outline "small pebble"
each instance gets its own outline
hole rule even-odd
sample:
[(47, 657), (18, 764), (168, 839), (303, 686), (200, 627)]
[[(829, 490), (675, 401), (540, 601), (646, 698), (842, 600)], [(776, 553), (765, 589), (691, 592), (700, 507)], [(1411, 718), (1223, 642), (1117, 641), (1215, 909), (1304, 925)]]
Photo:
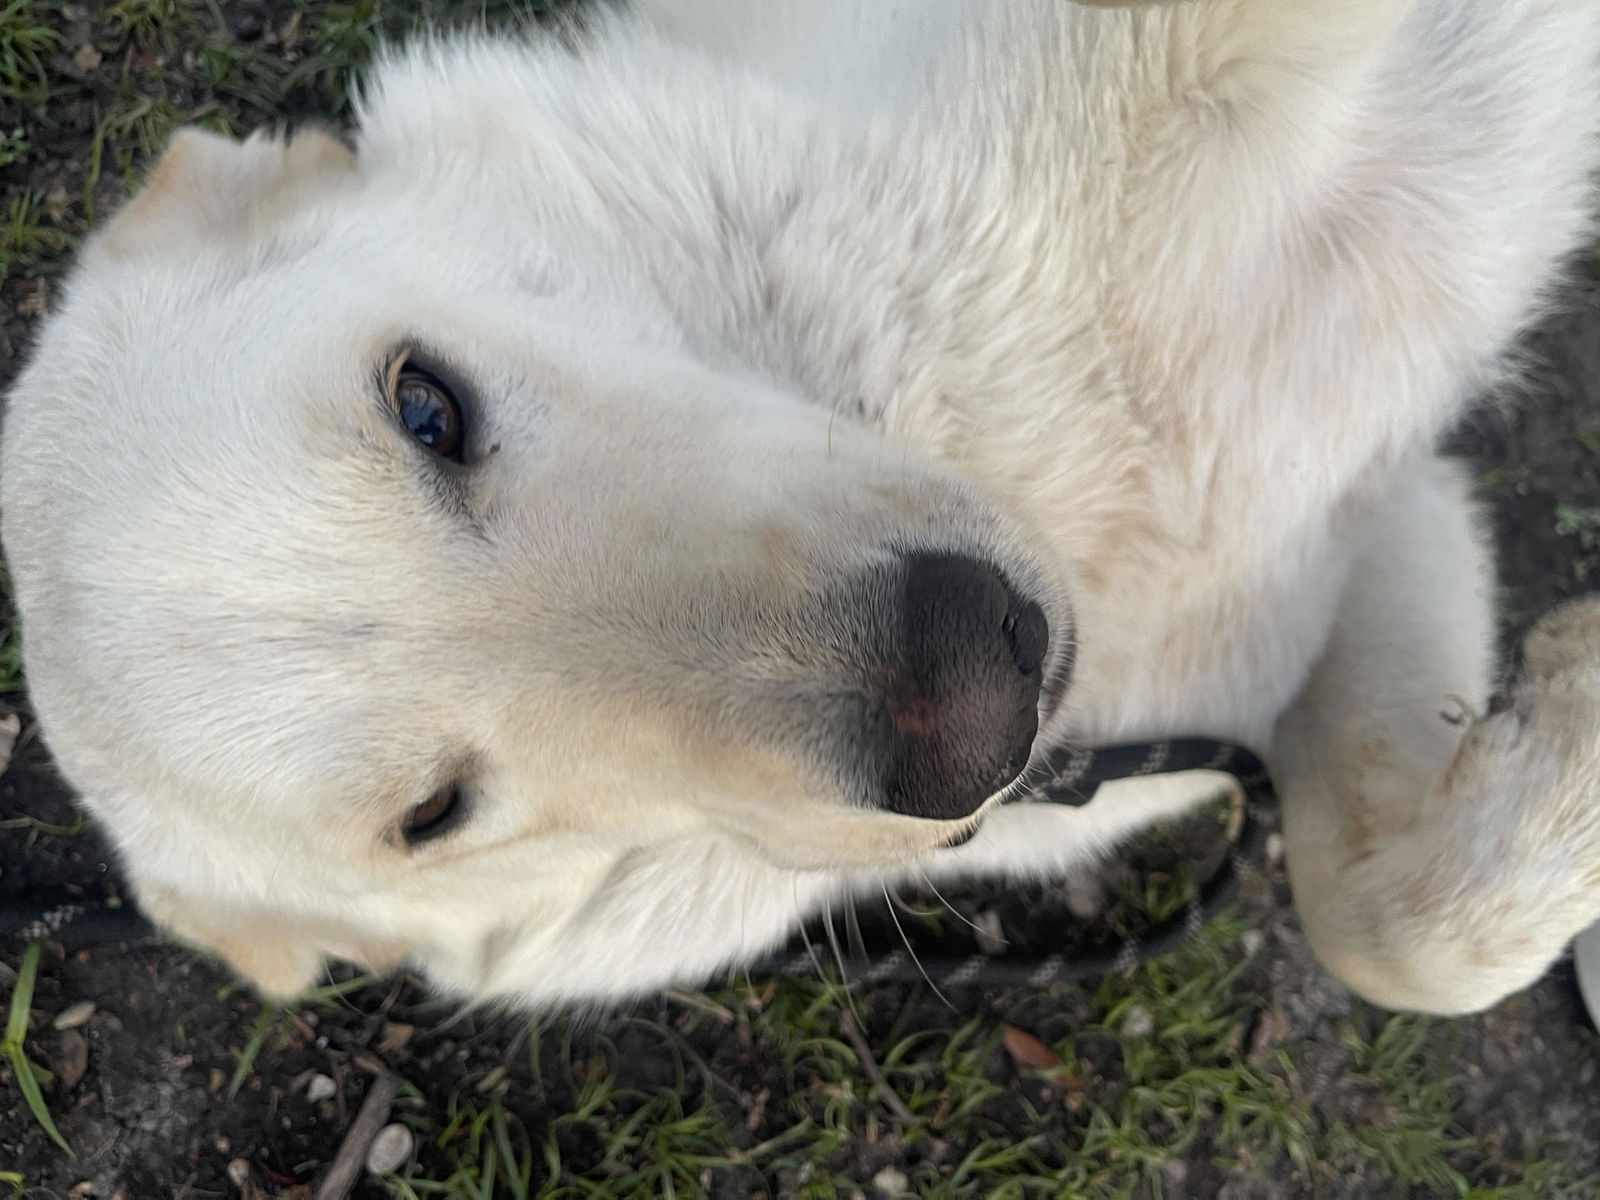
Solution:
[(410, 1131), (404, 1124), (394, 1123), (381, 1128), (368, 1151), (365, 1164), (368, 1171), (375, 1175), (385, 1175), (395, 1172), (406, 1163), (412, 1152), (414, 1141)]
[(21, 731), (21, 719), (16, 713), (6, 713), (0, 720), (0, 772), (8, 767)]
[(1284, 838), (1279, 832), (1273, 832), (1267, 835), (1264, 846), (1264, 851), (1267, 861), (1274, 866), (1281, 865), (1285, 857)]
[(1127, 1037), (1143, 1037), (1148, 1036), (1154, 1031), (1154, 1021), (1153, 1016), (1148, 1009), (1140, 1005), (1133, 1005), (1128, 1011), (1123, 1021), (1122, 1032)]
[(87, 1042), (83, 1034), (75, 1030), (66, 1030), (61, 1035), (59, 1052), (55, 1059), (59, 1079), (62, 1085), (69, 1089), (74, 1088), (82, 1079), (88, 1066), (88, 1051)]
[(228, 1163), (226, 1170), (227, 1176), (234, 1186), (243, 1189), (250, 1181), (250, 1165), (244, 1158), (235, 1158)]
[(1065, 899), (1070, 913), (1079, 920), (1086, 921), (1096, 919), (1104, 909), (1104, 893), (1098, 877), (1091, 872), (1077, 872), (1068, 876), (1064, 885)]
[(1251, 929), (1244, 932), (1241, 937), (1241, 946), (1247, 956), (1253, 956), (1258, 953), (1264, 943), (1264, 934), (1259, 930)]
[(96, 1010), (95, 1002), (86, 1000), (75, 1003), (60, 1012), (52, 1021), (52, 1028), (58, 1031), (63, 1031), (80, 1027), (89, 1021)]
[(485, 1095), (499, 1085), (508, 1075), (507, 1069), (502, 1065), (492, 1069), (476, 1084), (476, 1091)]
[(337, 1086), (333, 1079), (327, 1075), (318, 1073), (313, 1075), (307, 1085), (306, 1093), (308, 1101), (314, 1104), (331, 1098), (337, 1093)]
[(1002, 954), (1007, 946), (999, 913), (992, 909), (986, 909), (979, 912), (974, 921), (977, 945), (980, 953), (993, 956)]
[(903, 1195), (909, 1191), (909, 1179), (903, 1172), (892, 1166), (882, 1169), (873, 1176), (872, 1185), (880, 1193), (885, 1196), (894, 1197)]

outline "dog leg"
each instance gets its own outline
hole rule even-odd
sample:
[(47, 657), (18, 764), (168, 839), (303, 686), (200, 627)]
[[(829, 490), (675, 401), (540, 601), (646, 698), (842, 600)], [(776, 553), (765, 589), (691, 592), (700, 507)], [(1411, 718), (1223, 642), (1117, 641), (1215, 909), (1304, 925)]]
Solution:
[(905, 873), (907, 879), (917, 879), (924, 870), (929, 878), (980, 877), (1031, 880), (1055, 878), (1106, 857), (1130, 837), (1143, 830), (1174, 819), (1227, 793), (1227, 777), (1206, 773), (1185, 773), (1110, 781), (1101, 786), (1089, 806), (1071, 807), (1040, 803), (1021, 803), (990, 809), (971, 842), (942, 852)]
[(1283, 801), (1287, 852), (1297, 907), (1311, 944), (1325, 964), (1360, 994), (1383, 1006), (1451, 1014), (1479, 1010), (1537, 979), (1572, 937), (1600, 915), (1600, 602), (1578, 601), (1548, 616), (1528, 638), (1525, 674), (1507, 706), (1488, 713), (1491, 575), (1461, 479), (1437, 461), (1403, 482), (1376, 513), (1345, 592), (1325, 654), (1299, 699), (1279, 724), (1271, 759)]

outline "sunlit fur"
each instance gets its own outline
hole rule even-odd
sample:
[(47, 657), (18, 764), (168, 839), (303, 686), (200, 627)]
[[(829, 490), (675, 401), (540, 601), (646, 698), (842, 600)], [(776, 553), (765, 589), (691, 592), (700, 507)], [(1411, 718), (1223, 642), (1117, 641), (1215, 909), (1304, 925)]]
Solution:
[[(924, 873), (1046, 874), (1084, 861), (1207, 794), (1193, 779), (1113, 786), (1086, 810), (991, 809), (965, 848), (938, 850), (967, 825), (874, 814), (856, 803), (826, 726), (874, 601), (838, 601), (873, 563), (904, 549), (957, 550), (993, 559), (1047, 607), (1059, 662), (1076, 645), (1076, 674), (1042, 741), (1212, 734), (1267, 748), (1282, 781), (1295, 898), (1315, 948), (1341, 977), (1378, 1002), (1447, 1012), (1483, 1006), (1531, 980), (1600, 908), (1600, 615), (1580, 607), (1546, 629), (1514, 710), (1473, 725), (1440, 715), (1483, 705), (1490, 687), (1490, 571), (1457, 472), (1433, 459), (1433, 441), (1484, 384), (1584, 231), (1600, 106), (1600, 8), (1590, 0), (1209, 0), (1099, 7), (1048, 0), (662, 0), (594, 13), (581, 35), (419, 39), (366, 79), (352, 154), (325, 133), (245, 142), (180, 134), (141, 193), (92, 240), (9, 402), (0, 497), (33, 698), (54, 754), (116, 843), (147, 910), (279, 994), (306, 986), (328, 956), (414, 963), (450, 991), (527, 1003), (601, 999), (703, 978), (768, 948), (830, 898)], [(440, 473), (395, 425), (375, 382), (405, 344), (422, 345), (470, 383), (478, 454), (466, 474)], [(397, 832), (406, 810), (457, 777), (469, 783), (471, 813), (456, 833), (407, 850)]]

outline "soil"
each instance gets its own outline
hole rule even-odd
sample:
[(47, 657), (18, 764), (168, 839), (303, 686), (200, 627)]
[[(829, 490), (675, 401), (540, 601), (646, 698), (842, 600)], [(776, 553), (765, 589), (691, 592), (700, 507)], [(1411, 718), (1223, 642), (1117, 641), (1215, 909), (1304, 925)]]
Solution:
[[(227, 1164), (242, 1158), (265, 1195), (290, 1194), (332, 1160), (379, 1059), (420, 1092), (403, 1097), (400, 1111), (446, 1113), (462, 1083), (504, 1065), (513, 1089), (507, 1103), (533, 1133), (556, 1127), (597, 1072), (610, 1072), (616, 1093), (635, 1098), (679, 1093), (684, 1112), (710, 1097), (749, 1147), (792, 1126), (796, 1080), (785, 1076), (770, 1032), (743, 1038), (690, 1002), (665, 997), (617, 1014), (533, 1031), (517, 1017), (452, 1012), (433, 1003), (410, 981), (385, 983), (282, 1023), (233, 1096), (229, 1086), (262, 1008), (216, 965), (171, 946), (106, 947), (71, 955), (48, 943), (33, 1007), (30, 1053), (59, 1076), (75, 1073), (76, 1038), (52, 1030), (50, 1018), (74, 1002), (91, 999), (97, 1008), (82, 1030), (88, 1065), (75, 1083), (59, 1079), (46, 1090), (51, 1109), (78, 1157), (65, 1157), (41, 1132), (0, 1064), (0, 1170), (21, 1172), (34, 1196), (232, 1196)], [(1600, 303), (1590, 259), (1578, 264), (1554, 314), (1528, 340), (1530, 366), (1522, 382), (1487, 401), (1451, 442), (1479, 465), (1504, 565), (1507, 643), (1557, 601), (1595, 589), (1600, 562)], [(1600, 1170), (1600, 1110), (1592, 1102), (1599, 1053), (1566, 963), (1543, 982), (1484, 1016), (1447, 1023), (1431, 1036), (1429, 1054), (1456, 1080), (1455, 1116), (1463, 1136), (1507, 1163), (1542, 1156), (1577, 1173)], [(1293, 1048), (1285, 1086), (1327, 1125), (1385, 1121), (1384, 1100), (1354, 1081), (1345, 1030), (1374, 1028), (1381, 1020), (1312, 963), (1279, 880), (1247, 894), (1244, 915), (1263, 937), (1245, 972), (1278, 1045)], [(24, 721), (24, 738), (0, 784), (0, 893), (64, 889), (102, 898), (119, 890), (116, 869), (99, 835), (56, 836), (15, 820), (72, 825), (71, 798), (32, 731), (24, 700), (12, 698)], [(859, 1002), (870, 1041), (909, 1021), (948, 1033), (976, 1016), (992, 1023), (1024, 1020), (1047, 1041), (1087, 1018), (1085, 993), (1072, 989), (994, 994), (976, 988), (951, 994), (949, 1009), (921, 989), (896, 985), (865, 992)], [(1162, 1172), (1166, 1196), (1408, 1196), (1442, 1193), (1377, 1173), (1251, 1179), (1221, 1171), (1200, 1146)], [(863, 1181), (887, 1165), (906, 1169), (925, 1158), (957, 1163), (968, 1147), (926, 1139), (901, 1143), (887, 1125), (859, 1129), (825, 1163)], [(30, 333), (33, 285), (13, 278), (0, 299), (0, 386), (6, 382)], [(791, 1195), (802, 1183), (798, 1169), (723, 1168), (703, 1180), (712, 1196)], [(1024, 1086), (1006, 1060), (989, 1064), (1000, 1091), (988, 1105), (987, 1127), (1003, 1131), (1023, 1121)], [(606, 1155), (594, 1124), (574, 1121), (554, 1135), (564, 1161), (589, 1169)], [(338, 1085), (332, 1099), (310, 1103), (303, 1084), (312, 1072), (328, 1073)], [(685, 1071), (662, 1030), (693, 1049), (710, 1069)], [(0, 961), (16, 964), (21, 946), (0, 946)], [(1080, 1135), (1065, 1115), (1066, 1146)]]

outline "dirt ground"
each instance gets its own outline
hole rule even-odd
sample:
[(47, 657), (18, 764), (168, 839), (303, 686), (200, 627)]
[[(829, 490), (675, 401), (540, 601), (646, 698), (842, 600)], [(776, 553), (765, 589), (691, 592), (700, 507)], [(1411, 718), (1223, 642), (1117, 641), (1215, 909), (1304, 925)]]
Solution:
[[(1310, 961), (1279, 873), (1268, 872), (1225, 928), (1135, 980), (1084, 988), (965, 990), (941, 998), (916, 985), (857, 990), (853, 1018), (915, 1120), (897, 1118), (841, 1028), (851, 1004), (825, 983), (746, 981), (578, 1019), (455, 1012), (406, 979), (369, 982), (284, 1015), (270, 1011), (213, 964), (170, 946), (107, 947), (72, 954), (45, 944), (26, 1048), (53, 1076), (44, 1096), (72, 1154), (48, 1139), (0, 1058), (0, 1180), (28, 1196), (304, 1196), (335, 1155), (378, 1066), (405, 1081), (394, 1114), (418, 1135), (402, 1181), (363, 1180), (356, 1195), (1024, 1196), (1356, 1197), (1600, 1195), (1600, 1046), (1578, 1003), (1570, 964), (1485, 1016), (1455, 1021), (1395, 1021), (1355, 1000)], [(1503, 558), (1507, 642), (1556, 601), (1593, 590), (1600, 577), (1600, 297), (1593, 255), (1577, 263), (1558, 308), (1530, 339), (1526, 382), (1487, 401), (1452, 445), (1476, 461)], [(18, 693), (6, 705), (23, 716), (23, 736), (0, 785), (0, 894), (117, 894), (117, 871), (95, 831), (63, 833), (75, 815)], [(11, 378), (43, 305), (36, 262), (18, 260), (0, 290), (0, 387)], [(1002, 911), (1011, 931), (1058, 909), (1059, 897), (977, 891), (954, 899), (964, 911)], [(35, 181), (82, 161), (82, 140), (25, 162)], [(1048, 1045), (1043, 1067), (1006, 1040), (1008, 1029), (1027, 1030)], [(0, 942), (0, 990), (10, 992), (23, 946)], [(84, 1025), (58, 1032), (52, 1019), (81, 1000), (95, 1005)], [(1112, 892), (1137, 890), (1139, 876), (1124, 864), (1109, 871)], [(306, 1088), (317, 1074), (333, 1080), (332, 1096), (313, 1103)], [(230, 20), (254, 6), (224, 5)]]

